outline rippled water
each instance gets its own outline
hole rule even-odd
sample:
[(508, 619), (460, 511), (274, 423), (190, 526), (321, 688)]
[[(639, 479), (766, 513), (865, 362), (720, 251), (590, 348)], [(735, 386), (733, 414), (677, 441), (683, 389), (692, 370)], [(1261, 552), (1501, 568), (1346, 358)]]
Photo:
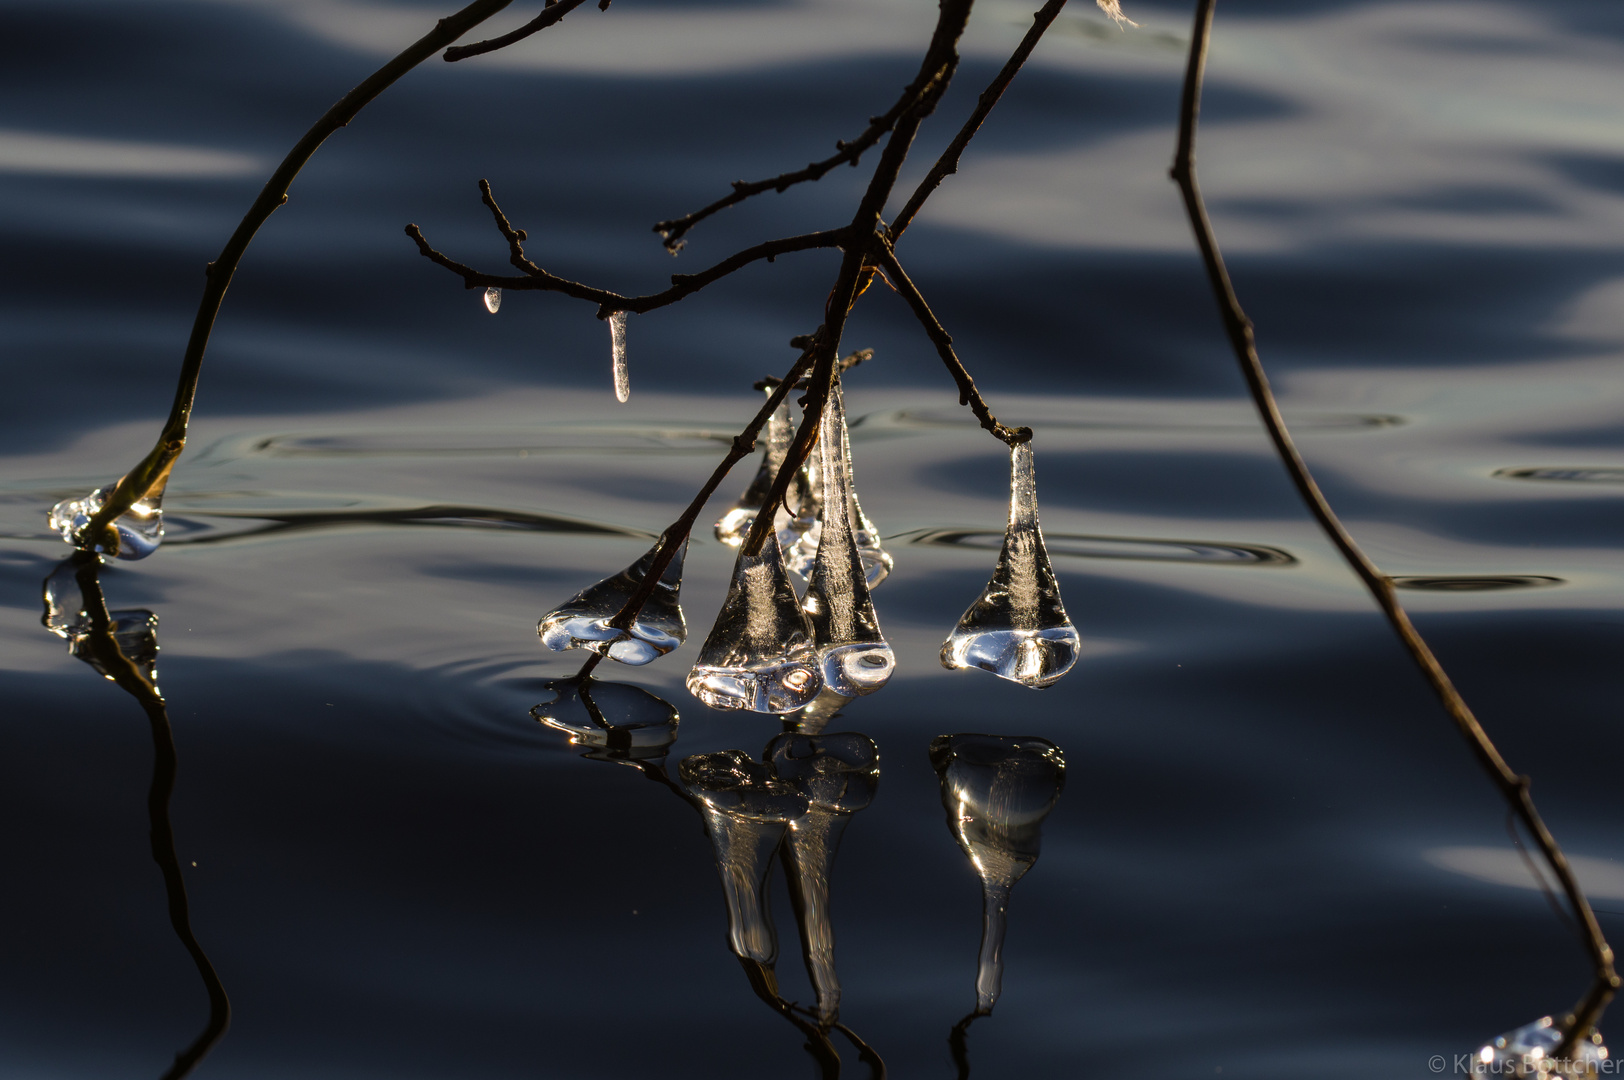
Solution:
[[(157, 615), (158, 671), (180, 764), (171, 817), (195, 932), (233, 1001), (232, 1027), (195, 1075), (227, 1077), (818, 1076), (805, 1029), (766, 1002), (732, 953), (713, 846), (676, 777), (680, 759), (735, 750), (759, 762), (779, 721), (706, 709), (682, 688), (735, 561), (708, 529), (751, 479), (747, 462), (721, 487), (686, 559), (687, 644), (651, 666), (598, 674), (645, 688), (681, 714), (661, 775), (656, 738), (624, 761), (530, 715), (580, 659), (540, 649), (536, 618), (643, 554), (703, 481), (823, 308), (833, 257), (785, 255), (630, 327), (631, 402), (616, 404), (604, 326), (574, 300), (508, 291), (497, 314), (417, 255), (401, 228), (412, 221), (452, 256), (502, 273), (507, 256), (474, 187), (485, 176), (548, 270), (622, 290), (653, 290), (750, 242), (842, 222), (866, 169), (718, 214), (673, 262), (648, 226), (850, 139), (911, 75), (935, 8), (922, 0), (789, 0), (758, 4), (617, 0), (504, 55), (418, 70), (325, 146), (247, 255), (216, 329), (189, 448), (164, 499), (169, 538), (153, 558), (100, 573), (111, 615)], [(1589, 971), (1505, 837), (1504, 809), (1362, 592), (1306, 518), (1244, 400), (1166, 172), (1187, 6), (1133, 2), (1141, 30), (1120, 34), (1092, 8), (1070, 8), (899, 251), (1003, 421), (1034, 426), (1046, 544), (1081, 645), (1076, 669), (1046, 692), (939, 665), (940, 642), (986, 581), (1003, 538), (1009, 455), (968, 418), (904, 305), (871, 289), (846, 339), (877, 354), (845, 381), (858, 487), (896, 562), (874, 597), (898, 673), (829, 726), (874, 740), (881, 774), (872, 804), (850, 816), (828, 884), (842, 1020), (897, 1077), (955, 1075), (950, 1034), (975, 1004), (982, 887), (947, 826), (928, 747), (945, 733), (1047, 740), (1065, 754), (1066, 789), (1043, 824), (1042, 856), (1012, 893), (998, 1008), (960, 1033), (973, 1076), (1414, 1077), (1576, 1000)], [(1294, 431), (1329, 496), (1401, 594), (1570, 853), (1608, 931), (1624, 936), (1624, 816), (1618, 786), (1624, 634), (1624, 8), (1597, 0), (1527, 3), (1224, 0), (1200, 156), (1215, 223)], [(44, 510), (113, 480), (146, 449), (165, 410), (204, 270), (273, 163), (328, 104), (444, 10), (355, 0), (4, 0), (0, 167), (5, 393), (0, 399), (0, 784), (7, 886), (0, 897), (0, 1075), (24, 1077), (158, 1077), (205, 1026), (209, 999), (170, 920), (147, 832), (154, 745), (140, 705), (40, 626), (42, 583), (67, 553)], [(920, 143), (928, 160), (1021, 33), (1033, 5), (982, 2), (958, 80)], [(781, 994), (810, 1008), (783, 872), (774, 874)], [(853, 1041), (834, 1037), (847, 1076), (870, 1074)]]

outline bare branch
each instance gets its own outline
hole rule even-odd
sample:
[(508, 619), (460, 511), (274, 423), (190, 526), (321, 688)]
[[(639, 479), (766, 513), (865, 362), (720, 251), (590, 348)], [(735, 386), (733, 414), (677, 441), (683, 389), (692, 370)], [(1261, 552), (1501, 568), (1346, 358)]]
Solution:
[[(517, 245), (524, 235), (522, 230), (512, 230), (510, 237), (515, 263), (528, 271), (524, 276), (501, 276), (485, 274), (450, 258), (432, 247), (415, 224), (408, 224), (405, 229), (424, 257), (463, 278), (465, 288), (492, 287), (522, 291), (556, 292), (599, 304), (598, 317), (602, 318), (619, 311), (641, 314), (675, 303), (751, 263), (764, 259), (771, 261), (779, 255), (806, 250), (843, 247), (849, 230), (832, 230), (773, 240), (742, 250), (697, 274), (672, 276), (672, 287), (661, 292), (639, 296), (629, 296), (590, 286), (551, 274), (528, 260)], [(487, 200), (497, 214), (501, 213), (492, 200)]]
[(1404, 647), (1517, 817), (1524, 823), (1559, 883), (1584, 931), (1585, 942), (1594, 966), (1594, 982), (1564, 1025), (1563, 1041), (1550, 1056), (1559, 1061), (1570, 1058), (1579, 1040), (1588, 1036), (1620, 985), (1611, 950), (1589, 904), (1557, 842), (1543, 822), (1529, 794), (1529, 779), (1512, 771), (1396, 598), (1393, 581), (1374, 565), (1343, 526), (1310, 473), (1283, 420), (1256, 349), (1252, 325), (1238, 301), (1202, 199), (1195, 169), (1195, 144), (1205, 59), (1216, 0), (1198, 0), (1181, 102), (1177, 150), (1170, 174), (1178, 184), (1229, 341), (1265, 428), (1292, 481), (1316, 522), (1375, 600)]
[(924, 203), (947, 176), (956, 173), (961, 155), (1065, 4), (1067, 0), (1048, 0), (1044, 7), (1034, 14), (1034, 23), (995, 79), (979, 97), (977, 107), (916, 189), (889, 229), (889, 238), (893, 244), (903, 233)]
[(686, 233), (701, 221), (726, 208), (767, 191), (782, 193), (790, 187), (803, 182), (817, 181), (840, 164), (857, 165), (860, 157), (894, 127), (903, 114), (937, 86), (950, 73), (939, 70), (930, 77), (910, 83), (894, 106), (883, 115), (871, 118), (869, 127), (853, 141), (837, 140), (837, 154), (822, 161), (809, 163), (805, 168), (755, 182), (735, 181), (730, 194), (684, 217), (656, 223), (653, 229), (662, 236), (665, 247), (674, 254), (684, 246)]
[(890, 246), (881, 238), (877, 238), (876, 255), (892, 284), (908, 303), (938, 351), (939, 355), (958, 385), (961, 405), (968, 405), (982, 427), (1010, 446), (1029, 441), (1033, 434), (1030, 428), (1011, 429), (998, 421), (981, 396), (972, 378), (954, 351), (951, 337), (936, 317), (923, 296), (908, 276)]
[(585, 0), (554, 0), (546, 5), (541, 14), (529, 23), (505, 35), (464, 46), (453, 47), (446, 50), (443, 59), (448, 62), (454, 62), (499, 50), (526, 38), (555, 24)]

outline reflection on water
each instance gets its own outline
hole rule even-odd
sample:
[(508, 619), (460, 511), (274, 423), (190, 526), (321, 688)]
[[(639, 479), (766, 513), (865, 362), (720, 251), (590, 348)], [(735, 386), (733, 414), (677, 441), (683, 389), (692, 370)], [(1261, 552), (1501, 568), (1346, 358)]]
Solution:
[(134, 698), (148, 717), (154, 748), (153, 770), (147, 801), (152, 856), (162, 872), (173, 931), (192, 958), (209, 999), (208, 1023), (163, 1074), (163, 1080), (175, 1080), (189, 1074), (223, 1036), (230, 1022), (230, 1003), (222, 983), (192, 930), (185, 882), (176, 852), (169, 810), (177, 773), (178, 760), (166, 704), (156, 685), (158, 615), (146, 610), (109, 611), (100, 581), (101, 558), (79, 552), (59, 564), (43, 583), (44, 611), (42, 622), (53, 633), (68, 640), (70, 652)]

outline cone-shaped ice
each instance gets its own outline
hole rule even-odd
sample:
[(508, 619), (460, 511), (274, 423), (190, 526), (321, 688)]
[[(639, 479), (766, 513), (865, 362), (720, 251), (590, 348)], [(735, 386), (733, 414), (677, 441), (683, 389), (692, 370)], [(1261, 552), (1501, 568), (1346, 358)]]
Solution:
[(685, 758), (679, 766), (680, 781), (701, 811), (712, 844), (727, 903), (730, 945), (735, 955), (770, 967), (776, 959), (777, 943), (770, 912), (766, 880), (773, 856), (784, 837), (789, 821), (807, 813), (808, 801), (792, 784), (775, 778), (767, 766), (754, 761), (742, 751), (731, 750)]
[(1560, 1062), (1550, 1058), (1562, 1042), (1563, 1030), (1550, 1016), (1498, 1037), (1478, 1051), (1473, 1064), (1475, 1075), (1556, 1080), (1560, 1078), (1593, 1078), (1602, 1075), (1609, 1065), (1608, 1052), (1598, 1031), (1580, 1039), (1569, 1059)]
[[(117, 550), (111, 550), (99, 543), (85, 548), (99, 554), (126, 560), (137, 560), (147, 557), (160, 546), (164, 535), (162, 501), (167, 482), (166, 475), (132, 505), (131, 509), (113, 521), (117, 534)], [(48, 519), (50, 528), (60, 534), (66, 542), (77, 547), (81, 545), (80, 531), (102, 507), (111, 489), (99, 488), (82, 498), (62, 501), (51, 508)]]
[(762, 460), (755, 477), (742, 495), (715, 525), (716, 539), (735, 549), (740, 546), (754, 523), (757, 513), (765, 503), (772, 484), (781, 466), (793, 436), (793, 431), (788, 404), (784, 401), (770, 417), (761, 438), (764, 445)]
[(791, 713), (812, 701), (822, 689), (818, 658), (811, 641), (811, 628), (786, 573), (776, 537), (769, 535), (759, 555), (751, 556), (740, 550), (728, 596), (686, 681), (687, 689), (703, 702), (716, 709), (739, 709), (770, 713)]
[(803, 605), (813, 628), (825, 692), (849, 699), (872, 693), (884, 686), (895, 670), (894, 652), (882, 637), (853, 532), (853, 506), (849, 471), (840, 451), (845, 427), (838, 380), (832, 388), (823, 413), (818, 449), (822, 487), (822, 516), (819, 543)]
[(1008, 901), (1012, 886), (1038, 860), (1042, 822), (1056, 804), (1064, 784), (1065, 761), (1059, 747), (1041, 738), (959, 734), (938, 736), (930, 745), (930, 759), (940, 779), (942, 799), (950, 830), (979, 875), (983, 884), (984, 924), (976, 985), (978, 1014), (990, 1012), (1000, 993)]
[(629, 375), (627, 363), (626, 346), (627, 312), (612, 313), (608, 318), (611, 335), (612, 376), (616, 400), (625, 404), (629, 399)]
[[(832, 448), (838, 452), (839, 467), (843, 470), (850, 503), (849, 519), (851, 531), (858, 551), (865, 579), (871, 589), (887, 577), (894, 565), (893, 557), (883, 548), (877, 528), (863, 511), (855, 490), (849, 434), (846, 423), (842, 396), (837, 380), (832, 403), (838, 414), (839, 441)], [(788, 527), (795, 530), (792, 541), (781, 534), (781, 541), (786, 544), (786, 559), (790, 570), (803, 577), (809, 577), (821, 541), (823, 505), (828, 486), (821, 478), (823, 457), (815, 453), (809, 461), (808, 479), (816, 497)], [(826, 420), (829, 406), (825, 407)]]
[(879, 776), (877, 749), (870, 738), (851, 732), (814, 737), (786, 732), (768, 745), (767, 756), (777, 778), (792, 782), (810, 803), (807, 812), (791, 821), (783, 855), (807, 970), (816, 994), (819, 1024), (832, 1024), (838, 1013), (841, 991), (834, 963), (834, 939), (830, 910), (830, 881), (835, 855), (850, 815), (865, 808), (872, 800)]
[(686, 639), (686, 627), (679, 601), (682, 571), (687, 547), (686, 537), (643, 608), (634, 619), (630, 631), (622, 631), (608, 625), (643, 583), (659, 549), (659, 543), (629, 568), (592, 586), (541, 619), (537, 630), (546, 647), (558, 651), (581, 647), (632, 666), (646, 664), (678, 647)]
[(591, 748), (588, 755), (617, 760), (636, 761), (662, 757), (676, 738), (680, 716), (669, 703), (638, 686), (593, 680), (588, 677), (553, 680), (544, 685), (556, 694), (555, 700), (532, 707), (531, 715), (543, 724), (569, 735), (571, 744)]
[(1071, 669), (1077, 658), (1080, 640), (1065, 611), (1039, 526), (1031, 446), (1027, 441), (1011, 448), (1011, 504), (1004, 543), (992, 576), (980, 597), (969, 607), (941, 649), (941, 661), (948, 668), (981, 668), (1031, 688), (1047, 688)]

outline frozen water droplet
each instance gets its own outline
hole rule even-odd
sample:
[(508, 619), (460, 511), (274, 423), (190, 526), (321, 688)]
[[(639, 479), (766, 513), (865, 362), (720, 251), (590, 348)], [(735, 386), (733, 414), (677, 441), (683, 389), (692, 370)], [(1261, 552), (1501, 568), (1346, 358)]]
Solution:
[(792, 784), (776, 778), (768, 766), (754, 761), (742, 751), (730, 750), (685, 758), (678, 767), (680, 780), (699, 808), (712, 844), (727, 903), (730, 946), (737, 956), (770, 966), (776, 960), (777, 942), (770, 911), (766, 881), (773, 856), (783, 840), (790, 821), (807, 813), (808, 801)]
[[(814, 453), (803, 473), (811, 497), (793, 505), (801, 506), (801, 512), (786, 523), (786, 530), (780, 533), (789, 569), (804, 578), (809, 575), (821, 541), (824, 486), (820, 474), (822, 466), (821, 455)], [(839, 421), (840, 438), (838, 446), (840, 466), (844, 471), (851, 504), (851, 527), (868, 587), (873, 588), (887, 577), (894, 565), (893, 557), (884, 548), (877, 528), (862, 510), (852, 479), (852, 456), (842, 400)]]
[(793, 437), (793, 432), (788, 405), (786, 401), (770, 416), (761, 439), (764, 445), (762, 461), (754, 478), (747, 489), (715, 525), (715, 535), (720, 542), (735, 548), (741, 546), (755, 520), (757, 513), (765, 503), (772, 484), (784, 460)]
[(1559, 1062), (1550, 1058), (1562, 1041), (1562, 1028), (1550, 1016), (1498, 1037), (1480, 1049), (1473, 1063), (1474, 1075), (1525, 1078), (1593, 1078), (1601, 1075), (1608, 1067), (1608, 1052), (1599, 1034), (1595, 1032), (1579, 1041), (1571, 1058)]
[(877, 747), (866, 735), (843, 733), (816, 737), (788, 732), (769, 742), (766, 755), (777, 778), (790, 782), (808, 799), (808, 811), (790, 822), (784, 859), (801, 932), (805, 963), (816, 994), (819, 1022), (829, 1024), (837, 1017), (841, 991), (834, 963), (834, 937), (830, 907), (830, 885), (834, 860), (850, 815), (870, 805), (879, 779)]
[(686, 681), (689, 691), (705, 704), (718, 709), (781, 713), (793, 712), (815, 699), (822, 688), (817, 655), (811, 643), (811, 628), (790, 583), (776, 537), (769, 537), (758, 555), (739, 554), (728, 596)]
[(483, 294), (483, 302), (487, 311), (493, 314), (497, 313), (501, 305), (502, 293), (498, 287), (488, 287)]
[(592, 586), (541, 619), (537, 630), (545, 646), (556, 651), (582, 647), (616, 661), (635, 666), (646, 664), (678, 647), (686, 639), (686, 627), (679, 601), (682, 571), (688, 543), (686, 537), (628, 632), (608, 625), (643, 583), (659, 549), (659, 543), (629, 568)]
[(1002, 949), (1007, 923), (1007, 909), (1011, 887), (1036, 862), (1040, 851), (1042, 822), (1056, 804), (1064, 784), (1065, 759), (1057, 745), (1040, 738), (961, 734), (940, 736), (930, 743), (930, 759), (940, 779), (942, 800), (950, 830), (983, 882), (984, 924), (976, 987), (978, 1013), (990, 1012), (1000, 993), (1003, 963)]
[(611, 337), (612, 370), (614, 390), (617, 401), (625, 404), (629, 399), (630, 391), (626, 352), (626, 335), (627, 313), (623, 311), (611, 314), (608, 319)]
[(1012, 447), (1011, 507), (1004, 542), (993, 575), (983, 592), (962, 617), (940, 651), (942, 663), (947, 668), (981, 668), (1031, 688), (1049, 687), (1071, 669), (1077, 658), (1080, 640), (1064, 609), (1038, 521), (1032, 452), (1029, 441)]
[(554, 701), (536, 705), (530, 714), (544, 725), (569, 735), (571, 744), (590, 748), (588, 757), (634, 761), (663, 757), (677, 737), (679, 717), (674, 706), (638, 686), (578, 678), (551, 680), (544, 685), (556, 694)]
[[(168, 477), (135, 502), (129, 511), (114, 520), (118, 541), (117, 551), (113, 553), (98, 543), (87, 549), (99, 554), (108, 555), (124, 560), (139, 560), (151, 554), (161, 545), (164, 533), (161, 503)], [(80, 532), (104, 504), (112, 487), (97, 489), (83, 498), (64, 500), (53, 506), (48, 515), (49, 526), (71, 545), (80, 546)]]
[(849, 470), (841, 452), (845, 424), (842, 398), (836, 381), (824, 409), (818, 446), (822, 486), (820, 538), (803, 605), (813, 629), (825, 691), (847, 699), (875, 692), (888, 682), (895, 669), (894, 653), (882, 637), (853, 532), (854, 513)]

